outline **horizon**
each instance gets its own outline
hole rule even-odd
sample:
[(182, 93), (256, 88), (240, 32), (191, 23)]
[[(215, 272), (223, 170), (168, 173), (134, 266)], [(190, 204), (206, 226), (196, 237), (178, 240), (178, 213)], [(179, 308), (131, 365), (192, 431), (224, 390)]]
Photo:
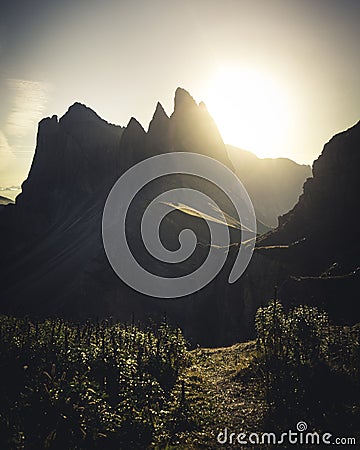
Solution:
[(0, 57), (2, 64), (0, 85), (3, 101), (0, 107), (0, 186), (18, 186), (26, 179), (34, 153), (37, 124), (43, 117), (55, 115), (62, 116), (70, 105), (77, 101), (87, 105), (108, 122), (125, 126), (133, 116), (147, 129), (157, 102), (162, 104), (167, 114), (171, 114), (174, 93), (177, 86), (183, 86), (194, 98), (197, 103), (204, 102), (217, 125), (225, 143), (254, 153), (259, 157), (284, 157), (301, 164), (312, 164), (332, 136), (354, 125), (359, 119), (360, 94), (357, 84), (360, 73), (357, 51), (360, 34), (357, 20), (360, 15), (360, 4), (354, 0), (347, 0), (341, 3), (325, 0), (315, 2), (288, 2), (281, 0), (251, 2), (187, 1), (168, 4), (162, 0), (152, 2), (151, 7), (137, 2), (117, 2), (110, 0), (105, 5), (95, 0), (56, 3), (39, 0), (35, 5), (18, 8), (14, 4), (6, 5), (0, 23)]
[[(224, 142), (224, 144), (227, 148), (228, 156), (233, 163), (234, 161), (231, 150), (229, 153), (229, 148), (243, 152), (249, 153), (260, 160), (279, 160), (283, 159), (288, 160), (300, 166), (307, 166), (312, 169), (313, 162), (321, 155), (322, 151), (319, 154), (312, 162), (308, 164), (299, 162), (287, 156), (262, 156), (253, 151), (238, 147), (235, 145)], [(0, 184), (0, 196), (10, 200), (15, 201), (16, 197), (22, 192), (22, 183), (29, 177), (27, 172), (25, 178), (18, 184), (12, 184), (8, 183)], [(147, 134), (151, 118), (146, 127), (134, 116), (130, 117), (126, 125), (122, 125), (106, 121), (103, 117), (99, 116), (95, 110), (87, 105), (76, 101), (68, 107), (66, 112), (62, 115), (60, 117), (56, 114), (42, 117), (42, 120), (56, 115), (59, 121), (68, 111), (74, 104), (79, 104), (91, 110), (102, 120), (104, 120), (111, 125), (126, 128), (131, 119), (134, 119), (138, 121)], [(334, 135), (341, 133), (346, 130), (353, 127), (356, 123), (344, 130), (341, 130)], [(36, 151), (36, 141), (34, 147), (34, 156)], [(172, 115), (165, 112), (169, 117)], [(205, 102), (197, 102), (197, 104)], [(31, 164), (30, 163), (29, 169), (30, 171)], [(5, 196), (1, 195), (5, 193)], [(163, 106), (159, 101), (161, 106)]]
[[(285, 156), (261, 156), (250, 150), (244, 149), (228, 143), (224, 142), (228, 156), (234, 164), (234, 160), (232, 154), (232, 152), (228, 149), (231, 148), (235, 151), (239, 151), (249, 153), (255, 157), (260, 160), (266, 160), (285, 159), (293, 162), (299, 165), (312, 167), (312, 164), (302, 164), (297, 162), (292, 159)], [(68, 112), (74, 105), (79, 104), (92, 111), (98, 116), (100, 120), (104, 120), (111, 125), (116, 126), (120, 126), (125, 128), (132, 119), (134, 119), (138, 121), (147, 134), (151, 119), (146, 127), (135, 117), (130, 117), (126, 125), (120, 125), (115, 123), (107, 122), (105, 119), (98, 115), (96, 111), (88, 105), (76, 101), (71, 105), (69, 106), (64, 114), (60, 116), (56, 114), (48, 116), (44, 116), (41, 120), (49, 118), (56, 116), (58, 121), (68, 113)], [(5, 198), (15, 201), (16, 197), (21, 193), (22, 189), (22, 183), (18, 184), (8, 185), (0, 185), (0, 198), (2, 193), (6, 193)], [(36, 151), (36, 144), (35, 142), (34, 151), (34, 156)], [(183, 88), (179, 88), (186, 91), (191, 97), (191, 94)], [(169, 118), (172, 113), (170, 115), (165, 111)], [(26, 181), (27, 175), (26, 177), (22, 182)], [(163, 106), (159, 101), (158, 103), (163, 107)], [(195, 102), (198, 104), (204, 102)], [(156, 105), (154, 110), (155, 112)]]
[[(229, 152), (228, 147), (232, 148), (236, 151), (237, 150), (249, 153), (260, 160), (274, 160), (285, 159), (291, 161), (300, 166), (309, 166), (312, 170), (312, 166), (315, 160), (321, 155), (323, 148), (326, 144), (334, 136), (331, 136), (329, 140), (323, 144), (320, 153), (316, 156), (314, 160), (309, 163), (300, 162), (288, 156), (281, 156), (262, 155), (254, 151), (242, 148), (234, 144), (228, 143), (223, 139), (222, 134), (215, 120), (212, 116), (223, 140), (224, 144), (227, 148), (228, 155), (231, 161), (233, 161), (232, 152)], [(36, 131), (41, 120), (55, 116), (60, 120), (60, 119), (66, 115), (70, 108), (76, 104), (80, 104), (94, 112), (99, 118), (114, 126), (119, 126), (125, 129), (130, 121), (134, 118), (142, 126), (146, 133), (148, 132), (148, 128), (153, 117), (152, 115), (146, 127), (137, 117), (130, 116), (126, 124), (120, 124), (111, 122), (100, 116), (95, 109), (88, 105), (77, 101), (76, 101), (70, 105), (62, 115), (55, 114), (45, 115), (40, 119), (36, 127)], [(6, 193), (5, 198), (15, 201), (16, 197), (22, 192), (22, 183), (29, 177), (27, 172), (25, 176), (18, 184), (16, 178), (14, 184), (8, 183), (0, 184), (0, 198), (2, 193)], [(169, 118), (173, 114), (174, 106), (172, 109), (171, 113), (165, 110), (163, 105), (160, 101), (158, 102), (164, 109)], [(29, 167), (29, 171), (30, 169), (33, 157), (36, 151), (36, 141), (34, 142), (34, 148)], [(341, 133), (354, 126), (358, 121), (343, 130), (339, 130), (335, 135)], [(207, 108), (207, 105), (202, 101), (194, 101), (198, 104), (203, 103)], [(183, 88), (179, 87), (178, 88), (183, 89), (190, 94), (192, 93)], [(156, 105), (153, 109), (153, 113), (155, 113)], [(210, 110), (209, 113), (211, 115)]]

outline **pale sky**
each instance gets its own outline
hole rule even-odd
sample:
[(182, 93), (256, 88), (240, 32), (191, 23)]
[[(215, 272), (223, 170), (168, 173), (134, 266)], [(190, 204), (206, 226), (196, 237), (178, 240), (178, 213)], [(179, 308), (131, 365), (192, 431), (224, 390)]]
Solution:
[(125, 126), (133, 115), (147, 128), (158, 100), (171, 115), (175, 88), (180, 86), (188, 90), (198, 102), (204, 101), (216, 121), (225, 142), (254, 152), (261, 156), (285, 156), (301, 163), (311, 163), (321, 152), (324, 144), (336, 133), (350, 127), (360, 119), (360, 57), (360, 2), (356, 0), (175, 0), (131, 1), (105, 0), (19, 1), (1, 2), (0, 32), (0, 187), (19, 185), (26, 177), (34, 153), (37, 124), (42, 117), (63, 114), (76, 100), (84, 103), (110, 122)]

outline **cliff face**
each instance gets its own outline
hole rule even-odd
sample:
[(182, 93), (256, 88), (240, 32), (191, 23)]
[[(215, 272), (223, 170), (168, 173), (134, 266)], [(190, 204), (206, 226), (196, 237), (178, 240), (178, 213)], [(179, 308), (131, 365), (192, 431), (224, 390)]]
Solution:
[[(41, 230), (61, 219), (66, 212), (79, 208), (79, 204), (89, 201), (102, 204), (114, 183), (122, 173), (135, 164), (148, 157), (171, 151), (187, 151), (210, 155), (232, 168), (225, 148), (215, 124), (204, 107), (197, 105), (190, 95), (184, 90), (179, 88), (175, 93), (174, 112), (170, 119), (158, 103), (147, 133), (135, 118), (131, 118), (128, 125), (124, 128), (107, 123), (88, 107), (76, 102), (59, 121), (57, 116), (44, 119), (39, 123), (36, 151), (27, 180), (23, 183), (22, 190), (16, 201), (16, 223), (21, 215), (29, 222), (36, 221), (42, 222)], [(26, 232), (21, 224), (19, 232)]]
[[(360, 122), (351, 128), (335, 136), (325, 145), (322, 153), (313, 165), (313, 177), (306, 181), (303, 188), (303, 192), (294, 208), (286, 214), (279, 218), (279, 227), (273, 232), (263, 238), (261, 245), (291, 244), (300, 241), (291, 249), (300, 258), (296, 264), (299, 274), (310, 275), (320, 274), (336, 263), (336, 273), (345, 273), (355, 269), (359, 260), (357, 256), (359, 241), (359, 231), (357, 225), (360, 217), (359, 202), (360, 180), (359, 176), (360, 158)], [(306, 252), (310, 252), (311, 257), (307, 257)]]
[(83, 105), (76, 102), (60, 120), (56, 116), (44, 119), (39, 123), (36, 150), (30, 171), (27, 180), (23, 183), (22, 192), (16, 199), (16, 206), (6, 213), (14, 216), (12, 220), (19, 233), (31, 236), (44, 232), (48, 227), (62, 221), (66, 215), (77, 209), (81, 210), (82, 204), (88, 201), (99, 202), (111, 187), (120, 172), (120, 155), (118, 150), (123, 128), (109, 124), (98, 116), (95, 112)]
[(206, 155), (216, 159), (224, 164), (233, 170), (233, 166), (228, 156), (227, 151), (217, 128), (213, 120), (209, 114), (204, 104), (197, 105), (194, 100), (185, 90), (178, 88), (175, 94), (175, 106), (174, 111), (170, 119), (170, 132), (171, 150), (176, 151), (185, 151), (194, 152)]
[(55, 115), (50, 119), (45, 119), (40, 122), (38, 132), (37, 146), (32, 166), (28, 177), (23, 186), (23, 193), (20, 199), (28, 204), (36, 199), (42, 198), (49, 192), (66, 190), (75, 194), (80, 194), (92, 193), (113, 181), (119, 172), (121, 162), (118, 150), (123, 128), (109, 124), (97, 116), (95, 112), (83, 105), (75, 103), (59, 121)]
[[(257, 251), (267, 259), (286, 266), (287, 275), (279, 278), (280, 298), (286, 303), (308, 303), (320, 306), (330, 312), (334, 320), (342, 321), (346, 323), (355, 323), (360, 320), (360, 306), (357, 299), (360, 286), (360, 265), (359, 260), (360, 244), (358, 223), (360, 218), (359, 198), (360, 186), (359, 170), (360, 166), (360, 122), (351, 128), (335, 136), (325, 145), (322, 153), (313, 165), (313, 177), (305, 182), (303, 192), (294, 208), (286, 214), (279, 218), (279, 225), (277, 229), (259, 239)], [(288, 248), (279, 248), (284, 245)]]
[[(166, 312), (170, 320), (182, 325), (188, 337), (195, 341), (209, 344), (229, 337), (223, 337), (224, 324), (217, 324), (218, 312), (222, 307), (224, 290), (229, 270), (204, 290), (187, 298), (173, 301), (150, 298), (133, 291), (117, 277), (108, 263), (102, 243), (101, 222), (105, 201), (114, 183), (129, 167), (150, 156), (173, 151), (196, 152), (212, 156), (231, 167), (225, 148), (215, 124), (204, 107), (198, 105), (186, 91), (178, 89), (175, 95), (175, 109), (170, 119), (158, 103), (147, 133), (133, 117), (125, 129), (107, 123), (86, 106), (75, 103), (59, 121), (56, 116), (42, 120), (39, 125), (36, 152), (28, 178), (22, 186), (22, 194), (17, 198), (16, 205), (5, 208), (1, 215), (0, 234), (2, 257), (0, 262), (1, 284), (1, 311), (10, 313), (48, 316), (56, 314), (81, 319), (88, 317), (106, 317), (110, 315), (129, 321), (133, 313), (138, 320), (158, 319)], [(151, 197), (172, 187), (170, 180), (160, 179), (146, 195), (140, 195), (138, 203), (129, 212), (129, 239), (140, 262), (157, 273), (175, 276), (180, 274), (164, 268), (162, 263), (148, 259), (140, 240), (138, 227), (141, 211)], [(181, 230), (188, 227), (193, 229), (204, 243), (209, 232), (203, 222), (175, 211), (164, 221), (162, 235), (168, 248), (178, 247), (178, 235)], [(196, 249), (193, 263), (185, 263), (180, 273), (193, 270), (193, 264), (201, 263), (206, 256), (209, 247), (203, 246)], [(187, 177), (177, 175), (177, 185), (198, 188), (204, 193), (209, 186), (199, 180), (191, 184)], [(215, 192), (222, 208), (230, 213), (220, 194)]]

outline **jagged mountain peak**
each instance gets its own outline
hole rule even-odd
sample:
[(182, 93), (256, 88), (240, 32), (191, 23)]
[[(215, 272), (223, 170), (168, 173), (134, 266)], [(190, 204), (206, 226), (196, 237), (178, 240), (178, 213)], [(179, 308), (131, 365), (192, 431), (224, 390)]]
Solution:
[[(254, 261), (239, 284), (228, 285), (228, 269), (232, 267), (238, 246), (229, 245), (230, 259), (223, 272), (195, 297), (185, 302), (152, 301), (127, 287), (113, 272), (106, 258), (101, 233), (104, 204), (111, 189), (124, 172), (146, 158), (166, 152), (193, 152), (210, 156), (234, 169), (215, 123), (203, 104), (198, 105), (185, 89), (178, 88), (175, 95), (175, 113), (169, 118), (158, 103), (148, 134), (135, 118), (131, 118), (125, 130), (107, 123), (88, 107), (80, 103), (73, 104), (58, 123), (56, 116), (43, 120), (39, 128), (36, 152), (29, 175), (15, 206), (3, 207), (0, 224), (1, 271), (5, 274), (0, 285), (0, 312), (50, 315), (57, 314), (77, 318), (114, 316), (126, 321), (131, 311), (143, 321), (162, 316), (165, 309), (172, 323), (179, 323), (195, 343), (227, 345), (239, 337), (239, 329), (244, 329), (242, 336), (249, 332), (249, 318), (273, 291), (275, 282), (279, 287), (288, 275), (316, 275), (337, 262), (344, 275), (358, 266), (359, 247), (353, 244), (359, 218), (358, 196), (359, 188), (359, 133), (352, 131), (333, 139), (316, 164), (314, 178), (307, 181), (304, 193), (296, 208), (289, 212), (276, 232), (264, 238), (254, 255)], [(180, 272), (148, 257), (139, 238), (141, 213), (146, 209), (149, 199), (176, 186), (194, 188), (210, 195), (228, 215), (234, 216), (231, 205), (223, 195), (202, 179), (191, 180), (179, 172), (175, 178), (161, 177), (148, 192), (141, 192), (126, 220), (131, 246), (144, 265), (156, 273), (172, 276), (190, 272), (193, 263), (187, 260)], [(198, 218), (176, 210), (163, 224), (164, 247), (172, 248), (181, 229), (191, 226), (204, 243), (208, 237), (208, 230)], [(197, 245), (195, 264), (206, 260), (208, 249)], [(239, 243), (242, 237), (233, 235), (232, 242)], [(274, 249), (271, 257), (269, 253), (276, 244), (286, 244)], [(291, 271), (285, 271), (284, 264), (291, 265)], [(259, 160), (263, 166), (272, 162)], [(248, 174), (243, 162), (239, 166)], [(216, 331), (209, 336), (208, 329)], [(287, 254), (280, 258), (279, 251)], [(266, 193), (270, 187), (265, 183)]]
[[(344, 161), (347, 162), (349, 155), (353, 158), (358, 158), (358, 142), (360, 138), (360, 121), (359, 121), (349, 128), (333, 136), (325, 146), (322, 152), (313, 164), (313, 171), (314, 175), (322, 172), (324, 166), (328, 165), (332, 167), (333, 170), (341, 170)], [(336, 153), (337, 157), (333, 157)]]
[(58, 120), (58, 116), (56, 115), (51, 116), (53, 117), (46, 117), (40, 120), (38, 127), (39, 132), (45, 133), (54, 131), (58, 126), (59, 121)]
[(99, 116), (96, 112), (86, 105), (79, 102), (75, 102), (74, 104), (70, 106), (66, 113), (60, 118), (60, 123), (70, 123), (88, 122), (96, 120), (104, 123), (108, 123)]
[(197, 104), (194, 99), (187, 90), (184, 89), (180, 87), (179, 86), (176, 90), (175, 94), (174, 103), (174, 113), (175, 113), (180, 109), (192, 107), (197, 107)]
[(153, 117), (154, 118), (160, 115), (160, 116), (164, 116), (168, 117), (161, 103), (159, 102), (157, 102), (156, 108)]
[(156, 106), (156, 108), (149, 126), (149, 131), (153, 123), (162, 122), (165, 120), (169, 119), (169, 118), (160, 102), (158, 102)]
[(121, 153), (123, 156), (123, 169), (126, 169), (140, 161), (144, 158), (144, 152), (146, 136), (146, 132), (140, 123), (132, 116), (123, 132), (121, 137), (120, 144)]
[(162, 105), (158, 102), (153, 116), (150, 122), (148, 130), (149, 135), (155, 134), (159, 132), (163, 133), (166, 126), (168, 122), (169, 118), (164, 109)]
[(146, 133), (143, 127), (137, 119), (133, 117), (131, 117), (124, 131), (124, 133), (128, 134), (139, 133), (144, 134)]

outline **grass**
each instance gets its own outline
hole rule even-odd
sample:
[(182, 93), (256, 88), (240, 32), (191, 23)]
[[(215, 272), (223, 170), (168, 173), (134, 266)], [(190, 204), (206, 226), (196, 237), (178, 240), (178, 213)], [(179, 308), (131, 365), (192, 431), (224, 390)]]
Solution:
[(184, 449), (212, 448), (222, 448), (217, 442), (217, 434), (225, 428), (239, 432), (255, 432), (261, 430), (263, 420), (268, 409), (265, 401), (264, 390), (257, 372), (255, 361), (258, 354), (255, 341), (251, 341), (224, 348), (208, 349), (204, 348), (193, 350), (191, 354), (193, 363), (184, 373), (187, 389), (187, 397), (196, 408), (201, 419), (196, 430), (189, 433), (185, 433), (180, 437), (179, 442)]
[[(223, 348), (200, 348), (190, 351), (179, 329), (173, 329), (166, 324), (142, 330), (139, 326), (108, 322), (76, 324), (57, 319), (39, 322), (11, 317), (0, 317), (0, 363), (2, 378), (0, 389), (0, 448), (5, 450), (78, 449), (179, 449), (187, 450), (225, 448), (217, 442), (217, 435), (226, 428), (231, 432), (248, 434), (295, 429), (298, 420), (305, 420), (313, 431), (331, 431), (340, 436), (358, 436), (360, 428), (358, 421), (360, 407), (357, 393), (359, 386), (359, 327), (337, 327), (329, 324), (326, 314), (306, 306), (286, 313), (277, 301), (259, 310), (256, 321), (258, 336), (256, 340)], [(259, 445), (241, 446), (232, 444), (231, 448), (259, 448)]]
[(125, 325), (112, 322), (76, 324), (55, 320), (37, 322), (9, 317), (0, 317), (0, 365), (2, 373), (2, 382), (0, 386), (0, 449), (81, 448), (144, 448), (162, 443), (170, 442), (181, 421), (187, 421), (183, 417), (183, 400), (180, 376), (188, 363), (188, 354), (185, 341), (179, 329), (173, 330), (165, 324), (151, 330), (142, 330), (134, 325)]

